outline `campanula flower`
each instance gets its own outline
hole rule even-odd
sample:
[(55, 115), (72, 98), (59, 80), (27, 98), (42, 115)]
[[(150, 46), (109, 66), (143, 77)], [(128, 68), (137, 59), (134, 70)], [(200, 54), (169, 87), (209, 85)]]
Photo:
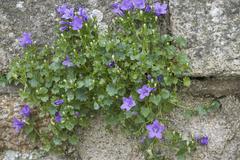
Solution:
[(134, 5), (133, 7), (133, 4), (131, 0), (123, 0), (121, 4), (120, 5), (121, 10), (126, 11), (133, 9)]
[(154, 10), (156, 15), (159, 16), (167, 14), (168, 9), (168, 5), (166, 4), (161, 4), (158, 2), (154, 4)]
[(64, 100), (62, 99), (58, 99), (60, 100), (57, 100), (53, 103), (57, 106), (59, 106), (63, 104), (64, 102)]
[(150, 74), (146, 73), (145, 74), (147, 80), (151, 80), (152, 78), (152, 76)]
[(28, 47), (27, 46), (32, 44), (31, 35), (30, 33), (23, 32), (22, 35), (22, 37), (18, 38), (18, 41), (20, 46), (26, 48), (24, 47)]
[(13, 120), (13, 129), (14, 127), (16, 131), (18, 134), (23, 127), (24, 127), (25, 123), (21, 121), (14, 117)]
[(150, 13), (151, 11), (151, 6), (150, 5), (146, 5), (145, 12)]
[(154, 120), (154, 121), (153, 123), (146, 126), (146, 128), (148, 131), (148, 138), (149, 138), (151, 139), (156, 137), (156, 138), (161, 140), (162, 138), (162, 133), (164, 132), (165, 128), (165, 126), (161, 124), (160, 124), (158, 120)]
[(115, 66), (115, 61), (111, 61), (106, 65), (110, 68), (116, 67)]
[(80, 117), (80, 112), (76, 111), (75, 114), (76, 117)]
[(163, 82), (164, 78), (164, 76), (163, 75), (159, 75), (158, 77), (157, 75), (157, 81), (159, 82)]
[(134, 7), (138, 9), (144, 9), (145, 7), (145, 0), (132, 0)]
[(20, 110), (20, 114), (24, 116), (25, 117), (29, 117), (31, 112), (30, 107), (28, 105), (24, 105), (22, 109)]
[(142, 88), (138, 89), (137, 92), (138, 93), (141, 95), (139, 97), (142, 101), (146, 96), (147, 98), (154, 89), (155, 91), (155, 88), (148, 87), (148, 85), (143, 85)]
[(206, 136), (204, 136), (199, 139), (199, 143), (202, 145), (208, 145), (208, 137)]
[(65, 14), (66, 10), (68, 9), (68, 5), (64, 4), (62, 5), (57, 8), (57, 12), (61, 15)]
[(58, 124), (59, 123), (62, 121), (62, 117), (60, 112), (56, 112), (55, 115), (55, 120)]
[(61, 25), (60, 30), (61, 31), (63, 32), (64, 31), (69, 29), (70, 22), (62, 21), (60, 21), (59, 24)]
[(82, 28), (83, 26), (83, 20), (77, 16), (74, 16), (73, 21), (72, 20), (71, 25), (73, 30), (78, 30)]
[(112, 12), (115, 13), (116, 15), (123, 16), (124, 14), (125, 13), (121, 10), (120, 6), (120, 3), (119, 3), (116, 2), (112, 4), (112, 9), (113, 7)]
[(82, 21), (87, 21), (88, 19), (87, 11), (83, 8), (81, 7), (79, 7), (78, 12), (77, 12), (79, 16), (84, 20)]
[(66, 8), (62, 16), (62, 18), (68, 20), (68, 19), (72, 19), (74, 16), (74, 8)]
[(67, 55), (65, 59), (62, 63), (63, 65), (67, 67), (71, 67), (75, 65), (71, 62), (71, 61), (68, 55)]
[(126, 98), (125, 96), (123, 99), (123, 103), (120, 108), (121, 108), (121, 110), (131, 111), (129, 110), (136, 105), (135, 101), (133, 99), (131, 95), (130, 97)]

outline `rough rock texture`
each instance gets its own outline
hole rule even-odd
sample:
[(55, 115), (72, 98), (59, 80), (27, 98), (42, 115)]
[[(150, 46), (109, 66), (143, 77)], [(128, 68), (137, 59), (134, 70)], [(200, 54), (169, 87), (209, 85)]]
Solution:
[(208, 76), (240, 76), (240, 7), (240, 0), (174, 0), (170, 0), (171, 26), (173, 35), (180, 35), (187, 38), (189, 43), (188, 47), (187, 52), (191, 60), (191, 64), (193, 69), (192, 75), (201, 77)]
[[(194, 117), (188, 120), (186, 120), (180, 113), (174, 115), (175, 119), (176, 125), (186, 136), (198, 134), (207, 135), (209, 138), (209, 142), (208, 146), (199, 146), (197, 151), (193, 155), (192, 159), (195, 160), (239, 160), (240, 156), (240, 121), (239, 117), (240, 111), (240, 101), (237, 97), (229, 96), (220, 100), (222, 107), (216, 112), (209, 115), (205, 117)], [(209, 100), (195, 97), (188, 96), (184, 98), (186, 103), (192, 106), (207, 102)]]

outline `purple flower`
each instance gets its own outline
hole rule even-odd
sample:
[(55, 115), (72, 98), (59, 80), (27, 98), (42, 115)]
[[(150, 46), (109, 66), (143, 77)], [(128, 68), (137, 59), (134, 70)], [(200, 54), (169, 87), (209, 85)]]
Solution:
[(22, 109), (20, 110), (20, 114), (24, 116), (25, 117), (29, 117), (31, 112), (30, 107), (28, 105), (24, 105)]
[(68, 55), (67, 55), (65, 59), (62, 63), (63, 65), (67, 67), (71, 67), (75, 65), (71, 62), (71, 61)]
[(151, 6), (150, 5), (146, 5), (145, 12), (150, 13), (151, 11)]
[(80, 117), (80, 112), (75, 112), (75, 116), (77, 117)]
[(13, 129), (14, 127), (16, 131), (18, 134), (23, 127), (24, 127), (25, 123), (21, 121), (14, 117), (13, 120)]
[(69, 22), (61, 21), (59, 22), (60, 26), (61, 24), (60, 31), (64, 32), (62, 31), (68, 30), (68, 26), (71, 24)]
[(145, 0), (132, 0), (134, 7), (138, 9), (144, 9), (145, 7)]
[(30, 33), (23, 32), (22, 35), (22, 37), (18, 38), (19, 44), (20, 46), (25, 48), (26, 47), (28, 46), (26, 45), (31, 45), (32, 44), (31, 35)]
[(55, 120), (58, 124), (59, 123), (62, 121), (62, 117), (60, 112), (56, 112), (55, 116)]
[(143, 85), (142, 88), (138, 89), (137, 92), (138, 93), (140, 94), (139, 98), (142, 100), (146, 97), (148, 97), (150, 95), (151, 91), (155, 90), (155, 88), (148, 87), (148, 85)]
[(57, 106), (59, 106), (63, 104), (64, 102), (64, 100), (62, 99), (58, 99), (60, 100), (57, 100), (53, 103)]
[(163, 75), (159, 75), (158, 77), (157, 75), (157, 81), (159, 82), (163, 82), (164, 78), (164, 76)]
[(136, 105), (135, 101), (133, 99), (131, 95), (130, 97), (126, 98), (125, 96), (123, 99), (123, 104), (121, 106), (121, 110), (131, 111), (129, 110)]
[(133, 7), (133, 4), (131, 0), (123, 0), (121, 4), (120, 5), (121, 10), (125, 11), (133, 9), (134, 5)]
[(66, 8), (63, 13), (62, 18), (68, 20), (68, 19), (72, 19), (74, 16), (74, 8), (68, 8), (70, 9)]
[(154, 4), (154, 10), (156, 15), (159, 16), (167, 14), (168, 6), (167, 4), (161, 4), (158, 2)]
[(199, 143), (202, 145), (208, 145), (208, 137), (206, 136), (204, 136), (199, 139)]
[(110, 62), (106, 65), (110, 68), (116, 67), (115, 66), (115, 61), (112, 61)]
[(152, 78), (152, 76), (150, 74), (146, 73), (145, 74), (147, 80), (151, 80)]
[(83, 26), (83, 20), (77, 16), (74, 16), (73, 21), (72, 20), (71, 25), (73, 30), (78, 30), (82, 28)]
[(124, 15), (124, 12), (121, 10), (120, 5), (120, 4), (116, 2), (112, 4), (112, 8), (114, 9), (111, 11), (117, 15), (122, 16)]
[(146, 126), (146, 128), (148, 131), (148, 138), (152, 139), (153, 138), (155, 137), (161, 140), (162, 138), (162, 134), (165, 129), (165, 126), (159, 123), (158, 120), (154, 120), (154, 121), (153, 123)]
[(65, 12), (68, 8), (68, 5), (64, 4), (62, 5), (57, 8), (57, 12), (61, 15), (65, 14)]
[(146, 138), (146, 136), (142, 136), (140, 139), (140, 143), (142, 143), (143, 144)]
[(84, 20), (82, 21), (87, 21), (88, 20), (88, 16), (86, 10), (84, 8), (80, 7), (79, 6), (78, 14), (80, 16), (82, 16), (80, 17)]

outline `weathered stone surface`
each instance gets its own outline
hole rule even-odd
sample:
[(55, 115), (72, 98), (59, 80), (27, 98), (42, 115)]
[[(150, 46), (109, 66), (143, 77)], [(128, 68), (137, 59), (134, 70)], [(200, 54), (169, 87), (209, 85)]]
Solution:
[(199, 77), (208, 76), (240, 76), (240, 7), (240, 0), (174, 0), (170, 0), (171, 26), (173, 35), (180, 35), (187, 38), (189, 43), (188, 47), (187, 52), (191, 60), (191, 64), (193, 69), (193, 76), (201, 76)]
[[(189, 160), (191, 159), (196, 160), (238, 160), (240, 157), (240, 120), (239, 116), (240, 112), (240, 104), (239, 100), (235, 97), (230, 96), (220, 100), (223, 107), (220, 110), (205, 117), (194, 117), (188, 120), (187, 120), (178, 112), (174, 116), (176, 125), (179, 129), (186, 137), (196, 134), (201, 134), (209, 136), (209, 144), (206, 146), (199, 146), (198, 149)], [(198, 105), (209, 100), (206, 99), (198, 98), (189, 96), (185, 97), (185, 102), (191, 106)]]

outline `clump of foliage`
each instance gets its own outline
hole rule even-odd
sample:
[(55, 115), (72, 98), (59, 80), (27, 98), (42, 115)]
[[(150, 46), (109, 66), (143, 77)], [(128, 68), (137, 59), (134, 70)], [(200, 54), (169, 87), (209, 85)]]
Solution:
[[(140, 139), (147, 159), (164, 159), (171, 158), (161, 150), (167, 150), (180, 159), (184, 158), (186, 154), (196, 149), (197, 142), (201, 142), (201, 137), (196, 142), (191, 136), (189, 141), (183, 139), (180, 133), (176, 132), (169, 115), (179, 104), (177, 93), (180, 86), (190, 86), (190, 78), (184, 75), (190, 72), (187, 55), (182, 50), (187, 43), (183, 38), (160, 34), (159, 27), (159, 21), (167, 12), (167, 4), (156, 3), (149, 5), (143, 0), (124, 1), (122, 2), (113, 4), (113, 12), (118, 15), (113, 19), (107, 32), (103, 34), (99, 32), (98, 26), (95, 18), (89, 18), (85, 9), (81, 7), (76, 10), (67, 5), (60, 6), (57, 10), (60, 18), (58, 36), (57, 40), (50, 46), (41, 47), (32, 43), (30, 34), (23, 32), (23, 37), (19, 39), (20, 45), (24, 47), (24, 54), (18, 57), (12, 62), (8, 76), (9, 81), (13, 81), (23, 86), (20, 92), (20, 96), (27, 103), (20, 112), (22, 119), (14, 118), (13, 125), (19, 133), (23, 127), (26, 134), (33, 139), (39, 139), (45, 150), (56, 149), (61, 149), (61, 147), (53, 147), (69, 143), (74, 145), (79, 141), (76, 132), (79, 127), (83, 129), (89, 126), (89, 122), (96, 115), (100, 113), (104, 116), (109, 126), (119, 126), (129, 134)], [(207, 144), (208, 139), (204, 139), (204, 144)]]

